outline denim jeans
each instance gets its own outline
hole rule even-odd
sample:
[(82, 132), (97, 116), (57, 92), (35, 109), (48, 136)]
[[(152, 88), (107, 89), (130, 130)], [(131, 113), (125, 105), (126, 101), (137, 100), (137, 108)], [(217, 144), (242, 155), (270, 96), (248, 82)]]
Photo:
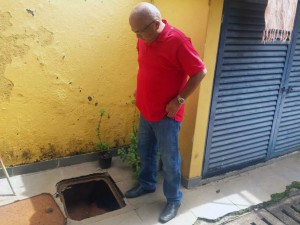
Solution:
[(181, 124), (181, 123), (167, 117), (165, 117), (161, 120), (157, 122), (147, 122), (141, 114), (138, 132), (138, 150), (141, 161), (141, 169), (139, 177), (140, 185), (146, 190), (152, 190), (156, 189), (157, 173), (158, 168), (157, 163), (157, 152), (159, 149), (163, 167), (163, 172), (164, 176), (163, 189), (164, 194), (168, 202), (180, 203), (182, 199), (182, 194), (180, 190), (181, 180), (181, 175), (180, 166), (181, 162), (178, 144), (178, 136)]

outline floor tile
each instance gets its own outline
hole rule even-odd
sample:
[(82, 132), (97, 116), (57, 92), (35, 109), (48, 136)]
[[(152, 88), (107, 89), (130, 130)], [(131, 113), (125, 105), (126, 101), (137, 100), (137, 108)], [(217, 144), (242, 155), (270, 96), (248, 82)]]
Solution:
[(68, 179), (70, 178), (82, 176), (94, 173), (97, 173), (106, 172), (102, 170), (101, 169), (98, 165), (98, 162), (95, 161), (95, 162), (84, 163), (76, 165), (69, 166), (67, 167), (63, 167), (59, 168), (59, 172), (63, 180), (64, 179)]
[(185, 212), (181, 212), (181, 209), (179, 209), (178, 214), (175, 218), (165, 224), (168, 225), (193, 225), (197, 219), (197, 218), (193, 213), (189, 211)]
[[(209, 219), (215, 219), (228, 213), (249, 207), (270, 199), (271, 194), (284, 191), (286, 186), (293, 181), (300, 181), (300, 152), (282, 158), (277, 159), (273, 162), (245, 172), (197, 187), (188, 190), (182, 187), (183, 197), (183, 201), (178, 213), (177, 217), (165, 224), (180, 225), (192, 225), (198, 217)], [(97, 161), (64, 167), (28, 174), (11, 177), (11, 181), (18, 196), (10, 196), (12, 193), (6, 178), (0, 179), (0, 205), (4, 205), (19, 200), (43, 193), (49, 193), (54, 195), (56, 192), (56, 183), (64, 179), (102, 172), (108, 172), (123, 193), (134, 186), (137, 182), (132, 178), (132, 173), (128, 164), (121, 162), (120, 158), (114, 156), (112, 167), (106, 170), (100, 169)], [(82, 221), (75, 221), (68, 219), (68, 225), (159, 225), (158, 218), (165, 205), (166, 201), (163, 191), (163, 177), (160, 171), (158, 178), (156, 192), (133, 199), (124, 199), (126, 203), (126, 207), (101, 215), (86, 219)], [(64, 208), (59, 198), (55, 198), (56, 202), (64, 214)]]
[(153, 203), (144, 204), (144, 205), (139, 207), (136, 211), (137, 214), (142, 221), (143, 223), (143, 225), (155, 225), (159, 224), (158, 220), (159, 216), (165, 205), (165, 202), (161, 200)]
[(156, 191), (154, 193), (150, 193), (137, 198), (131, 198), (126, 200), (130, 203), (128, 204), (130, 204), (136, 208), (142, 207), (145, 205), (146, 205), (159, 201), (166, 201), (163, 192), (162, 187), (161, 185), (157, 185)]
[(133, 179), (132, 171), (131, 170), (130, 166), (126, 163), (122, 162), (122, 160), (118, 157), (114, 157), (112, 161), (112, 167), (103, 171), (107, 171), (113, 178), (115, 182), (125, 181), (129, 179)]
[[(72, 224), (76, 225), (99, 224), (103, 224), (103, 221), (110, 221), (111, 218), (120, 217), (124, 216), (125, 215), (131, 215), (132, 212), (135, 212), (133, 208), (129, 205), (126, 205), (126, 206), (120, 209), (105, 213), (105, 214), (100, 215), (82, 220), (83, 221), (76, 221), (69, 219), (68, 220), (68, 225)], [(136, 214), (135, 215), (136, 217)]]
[(239, 211), (240, 209), (225, 197), (221, 197), (223, 198), (218, 199), (202, 204), (199, 205), (192, 208), (190, 208), (190, 210), (197, 218), (216, 219), (219, 217), (223, 216), (231, 212)]
[(102, 221), (92, 223), (89, 225), (144, 225), (141, 220), (137, 215), (135, 212), (136, 211), (131, 211), (131, 212), (113, 217), (107, 219)]
[[(0, 197), (10, 196), (14, 193), (13, 192), (6, 178), (2, 178), (4, 179), (0, 179)], [(12, 184), (12, 178), (10, 178), (11, 182)]]

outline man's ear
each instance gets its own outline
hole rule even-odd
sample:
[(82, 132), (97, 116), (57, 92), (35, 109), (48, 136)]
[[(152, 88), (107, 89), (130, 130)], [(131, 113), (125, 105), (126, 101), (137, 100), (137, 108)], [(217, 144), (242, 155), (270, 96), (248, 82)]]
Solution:
[(156, 20), (155, 23), (156, 30), (158, 30), (160, 26), (160, 21)]

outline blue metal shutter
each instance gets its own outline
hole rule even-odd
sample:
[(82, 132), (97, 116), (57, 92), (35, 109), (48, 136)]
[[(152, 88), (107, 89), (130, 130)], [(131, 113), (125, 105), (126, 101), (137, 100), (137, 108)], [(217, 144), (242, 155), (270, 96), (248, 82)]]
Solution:
[(294, 33), (292, 41), (292, 49), (289, 57), (290, 61), (288, 66), (286, 80), (282, 100), (281, 107), (278, 118), (278, 124), (275, 129), (274, 139), (276, 140), (272, 143), (270, 157), (275, 157), (279, 155), (285, 154), (292, 151), (300, 150), (300, 28), (299, 30), (300, 13), (298, 13), (296, 20), (296, 24), (294, 29)]
[(290, 45), (278, 43), (266, 44), (261, 42), (262, 33), (264, 28), (264, 13), (267, 2), (266, 0), (225, 0), (224, 4), (223, 21), (220, 40), (218, 57), (208, 130), (204, 166), (202, 177), (207, 177), (243, 167), (248, 165), (267, 160), (270, 138), (274, 123), (276, 113), (280, 107), (280, 91), (283, 86), (284, 71), (287, 65), (287, 57), (290, 50)]

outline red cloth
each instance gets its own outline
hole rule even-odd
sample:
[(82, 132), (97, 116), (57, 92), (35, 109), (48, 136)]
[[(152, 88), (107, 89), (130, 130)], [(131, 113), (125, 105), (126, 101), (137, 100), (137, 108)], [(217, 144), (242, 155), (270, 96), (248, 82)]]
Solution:
[[(166, 114), (166, 106), (171, 100), (177, 96), (184, 87), (187, 81), (188, 76), (186, 75), (192, 76), (204, 70), (205, 67), (198, 54), (191, 44), (190, 38), (186, 37), (182, 32), (168, 24), (166, 20), (162, 20), (166, 25), (155, 41), (150, 44), (145, 43), (143, 40), (138, 39), (137, 50), (138, 48), (138, 59), (139, 67), (137, 81), (136, 103), (138, 108), (143, 116), (147, 121), (154, 122), (161, 120)], [(174, 119), (181, 122), (183, 118), (184, 108), (184, 104), (176, 115)]]

